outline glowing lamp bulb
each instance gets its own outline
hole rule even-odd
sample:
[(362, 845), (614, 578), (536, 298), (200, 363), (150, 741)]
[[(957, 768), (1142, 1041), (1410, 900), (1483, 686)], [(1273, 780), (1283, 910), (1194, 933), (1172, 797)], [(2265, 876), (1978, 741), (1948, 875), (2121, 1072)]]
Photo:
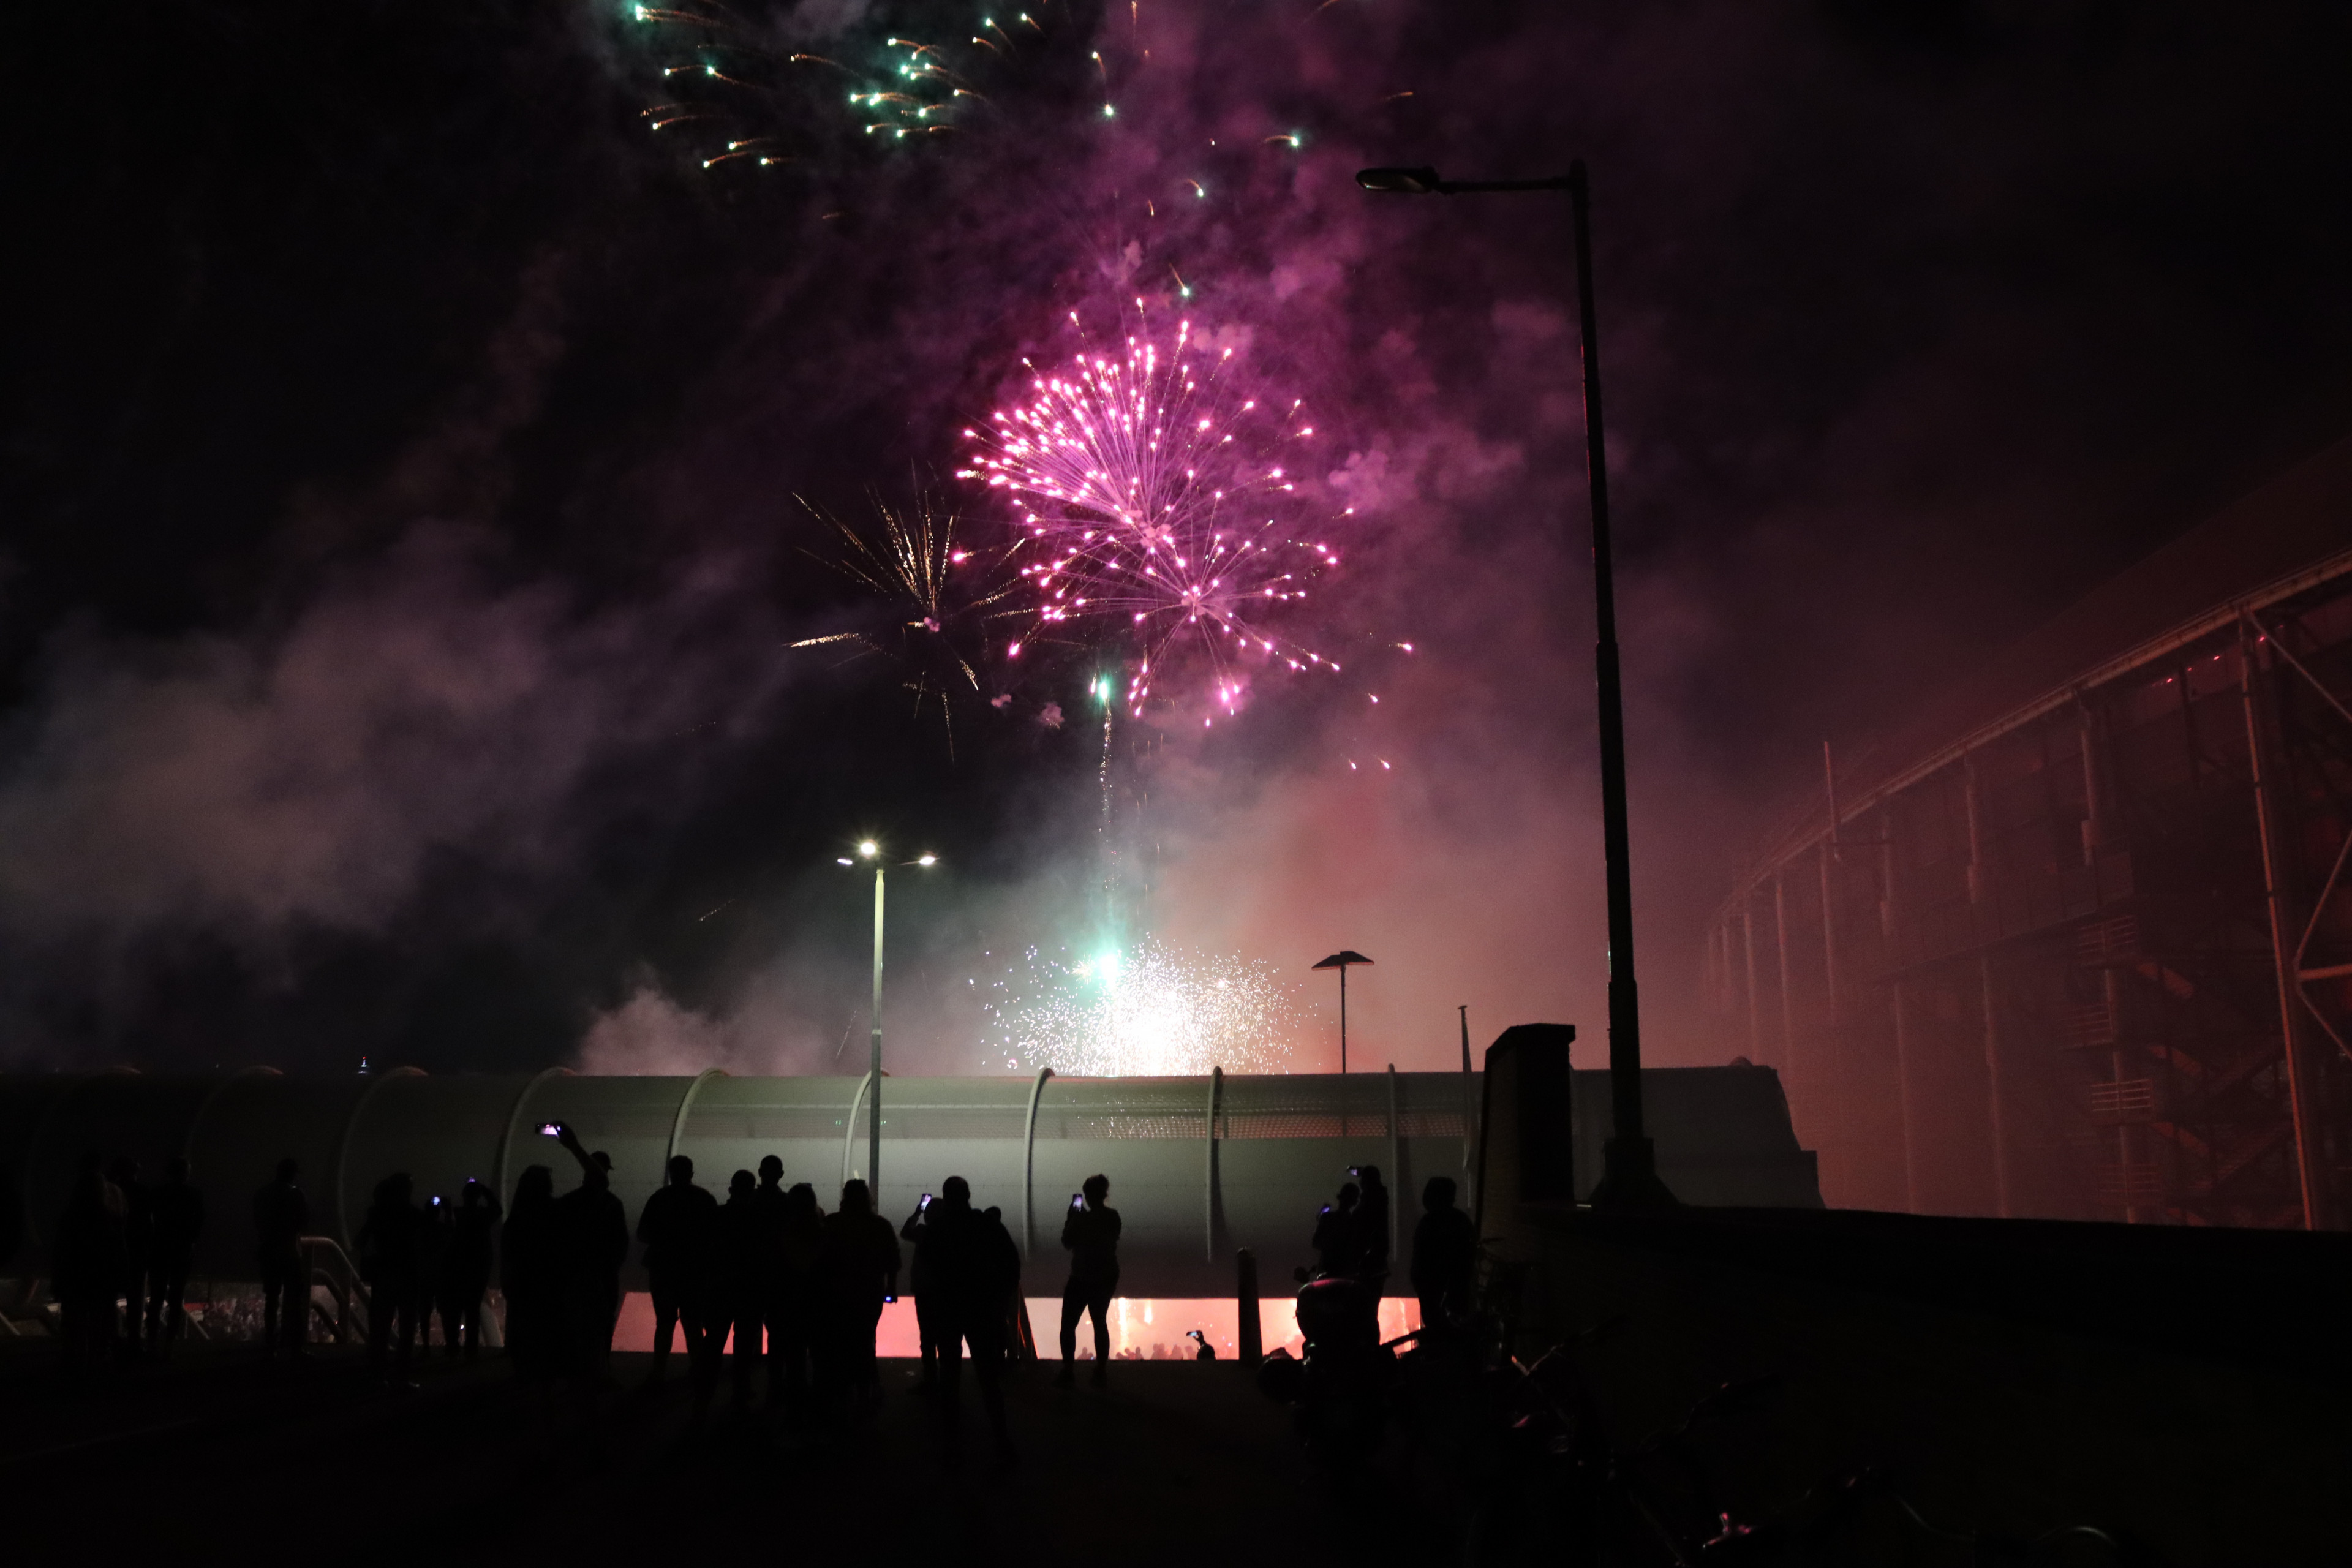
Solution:
[(932, 854), (926, 854), (919, 858), (918, 865), (926, 868), (934, 866), (937, 862), (937, 857)]
[(861, 841), (858, 847), (858, 852), (862, 857), (872, 858), (878, 852), (878, 846), (874, 840)]

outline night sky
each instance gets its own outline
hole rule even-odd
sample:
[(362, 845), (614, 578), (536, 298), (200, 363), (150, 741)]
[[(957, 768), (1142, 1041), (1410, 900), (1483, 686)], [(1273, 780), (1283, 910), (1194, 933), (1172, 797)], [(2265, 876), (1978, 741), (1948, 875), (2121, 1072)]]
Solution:
[[(1097, 799), (1085, 689), (1108, 655), (982, 664), (982, 691), (920, 713), (896, 660), (789, 645), (839, 630), (896, 639), (892, 617), (833, 566), (805, 501), (852, 521), (927, 493), (982, 543), (1006, 519), (954, 471), (1030, 356), (1066, 354), (1071, 311), (1109, 338), (1135, 300), (1236, 345), (1237, 375), (1315, 414), (1319, 458), (1300, 486), (1344, 560), (1296, 628), (1344, 673), (1255, 679), (1239, 717), (1204, 729), (1179, 694), (1123, 736), (1120, 823), (1150, 882), (1137, 918), (1169, 943), (1296, 971), (1308, 1022), (1295, 1065), (1321, 1067), (1330, 998), (1307, 964), (1343, 946), (1380, 961), (1350, 984), (1357, 1059), (1448, 1066), (1459, 1002), (1479, 1035), (1545, 1016), (1601, 1035), (1602, 962), (1581, 439), (1564, 205), (1547, 197), (1406, 201), (1360, 194), (1358, 166), (1426, 162), (1464, 178), (1591, 168), (1631, 729), (1640, 959), (1654, 1061), (1723, 1061), (1696, 1004), (1701, 923), (1746, 843), (1814, 785), (1822, 739), (1857, 748), (2000, 642), (2352, 425), (2352, 15), (2327, 4), (1408, 4), (1403, 0), (1044, 3), (1026, 24), (978, 5), (823, 0), (668, 11), (501, 0), (159, 3), (16, 18), (7, 61), (10, 318), (0, 457), (0, 1064), (522, 1068), (821, 1070), (864, 1011), (866, 886), (833, 861), (862, 832), (945, 862), (893, 888), (893, 1045), (907, 1070), (987, 1070), (967, 984), (1008, 952), (1081, 940)], [(971, 85), (946, 131), (900, 137), (849, 97), (929, 57)]]

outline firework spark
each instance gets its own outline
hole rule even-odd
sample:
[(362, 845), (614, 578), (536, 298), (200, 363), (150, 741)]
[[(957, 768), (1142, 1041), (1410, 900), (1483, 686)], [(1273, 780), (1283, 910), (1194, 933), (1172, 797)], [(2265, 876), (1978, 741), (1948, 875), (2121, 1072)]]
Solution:
[(878, 655), (898, 664), (919, 714), (937, 709), (953, 750), (954, 702), (982, 694), (979, 665), (992, 644), (992, 624), (1026, 613), (1015, 597), (1022, 582), (1000, 552), (977, 547), (960, 538), (958, 516), (919, 494), (912, 509), (895, 508), (877, 496), (872, 498), (873, 523), (860, 528), (802, 499), (801, 505), (829, 531), (827, 551), (810, 552), (872, 594), (886, 608), (894, 623), (883, 636), (866, 630), (841, 631), (795, 641), (793, 648), (832, 647), (855, 655)]
[[(1054, 104), (1080, 93), (1097, 101), (1108, 116), (1111, 70), (1097, 52), (1084, 51), (1079, 28), (1047, 29), (1024, 14), (1018, 40), (992, 17), (982, 21), (982, 35), (967, 35), (968, 20), (934, 38), (886, 34), (868, 17), (847, 26), (822, 54), (793, 47), (791, 31), (709, 0), (683, 0), (675, 5), (631, 5), (626, 32), (664, 98), (694, 96), (648, 111), (653, 126), (700, 124), (683, 138), (703, 168), (776, 167), (802, 161), (828, 162), (845, 153), (845, 139), (866, 146), (921, 144), (987, 125), (1010, 125), (998, 102), (1003, 94)], [(729, 157), (714, 144), (730, 139), (771, 143), (755, 158)]]
[(1339, 560), (1327, 541), (1305, 536), (1296, 470), (1315, 434), (1297, 402), (1274, 405), (1239, 391), (1231, 349), (1205, 350), (1185, 320), (1162, 344), (1146, 330), (1137, 300), (1138, 323), (1119, 354), (1084, 347), (1061, 373), (1034, 372), (1029, 399), (965, 433), (973, 455), (957, 477), (987, 484), (1010, 505), (1027, 560), (1021, 567), (1040, 627), (1089, 627), (1099, 640), (1128, 639), (1137, 658), (1124, 698), (1138, 716), (1158, 680), (1193, 668), (1203, 674), (1213, 709), (1230, 713), (1242, 703), (1254, 668), (1338, 670), (1339, 665), (1293, 641), (1275, 626)]
[(1212, 1067), (1256, 1073), (1287, 1072), (1293, 1046), (1303, 1027), (1303, 1014), (1293, 989), (1265, 962), (1183, 952), (1148, 937), (1131, 949), (1051, 960), (1033, 950), (989, 987), (983, 1052), (1013, 1071), (1049, 1067), (1066, 1076), (1204, 1075)]

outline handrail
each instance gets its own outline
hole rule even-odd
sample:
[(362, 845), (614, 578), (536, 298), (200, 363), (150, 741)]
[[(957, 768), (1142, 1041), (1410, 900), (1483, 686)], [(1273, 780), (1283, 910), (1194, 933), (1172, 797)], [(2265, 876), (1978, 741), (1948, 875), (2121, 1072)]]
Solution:
[[(355, 1303), (361, 1310), (363, 1331), (366, 1326), (365, 1319), (372, 1310), (372, 1293), (352, 1258), (335, 1238), (322, 1235), (299, 1237), (304, 1261), (304, 1298), (302, 1319), (306, 1326), (311, 1306), (309, 1294), (311, 1285), (323, 1282), (338, 1303), (334, 1327), (338, 1345), (350, 1342), (352, 1308)], [(340, 1280), (331, 1269), (320, 1267), (319, 1255), (322, 1250), (341, 1265), (342, 1274)]]

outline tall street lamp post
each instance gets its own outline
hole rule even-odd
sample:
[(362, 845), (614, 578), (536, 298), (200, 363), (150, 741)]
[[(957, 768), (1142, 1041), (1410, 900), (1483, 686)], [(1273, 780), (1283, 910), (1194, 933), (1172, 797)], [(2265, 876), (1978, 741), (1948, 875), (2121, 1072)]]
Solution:
[(1675, 1201), (1656, 1173), (1654, 1144), (1644, 1132), (1640, 1073), (1639, 1009), (1635, 978), (1620, 664), (1616, 634), (1603, 427), (1603, 411), (1590, 244), (1589, 184), (1585, 164), (1577, 159), (1565, 176), (1517, 181), (1445, 181), (1430, 167), (1365, 169), (1356, 176), (1363, 190), (1379, 194), (1438, 195), (1567, 191), (1570, 198), (1584, 392), (1597, 641), (1595, 656), (1608, 920), (1608, 1021), (1613, 1131), (1605, 1147), (1604, 1175), (1592, 1194), (1595, 1206), (1634, 1208), (1660, 1206)]
[[(881, 1122), (882, 1031), (886, 874), (887, 867), (877, 840), (866, 839), (856, 845), (858, 857), (874, 864), (872, 993), (870, 1007), (869, 1143), (867, 1180), (876, 1212), (880, 1212), (879, 1149)], [(937, 856), (928, 853), (900, 866), (928, 868), (937, 864)], [(847, 858), (837, 858), (840, 865), (852, 868), (858, 862)]]

